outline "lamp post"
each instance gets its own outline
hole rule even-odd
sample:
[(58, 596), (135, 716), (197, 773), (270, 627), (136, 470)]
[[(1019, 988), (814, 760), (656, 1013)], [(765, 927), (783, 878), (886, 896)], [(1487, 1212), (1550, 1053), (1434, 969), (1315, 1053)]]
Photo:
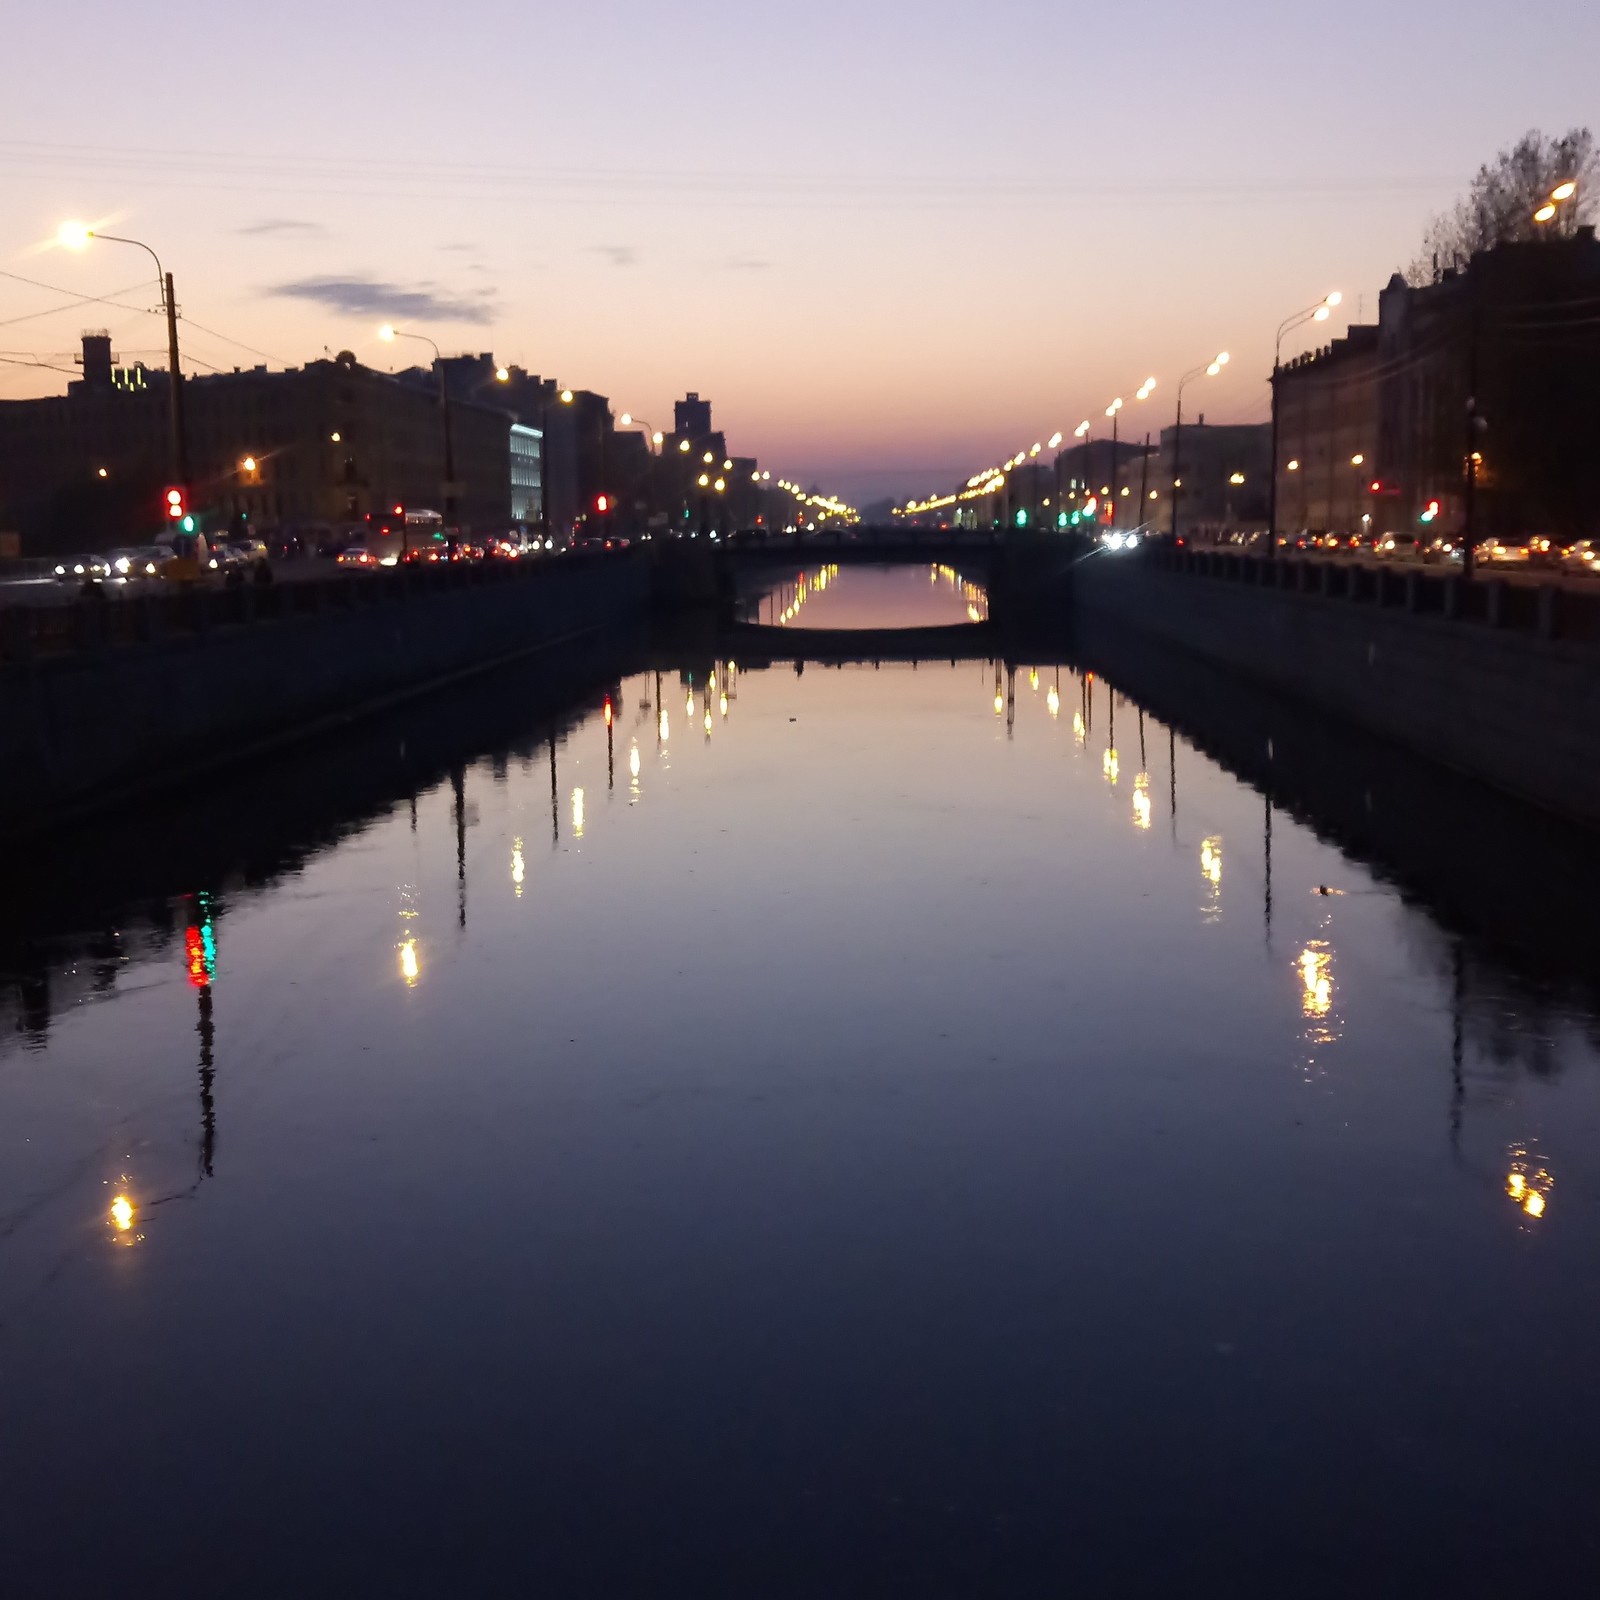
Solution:
[(1090, 467), (1089, 463), (1090, 451), (1089, 439), (1091, 428), (1090, 420), (1084, 419), (1074, 430), (1073, 436), (1080, 441), (1079, 446), (1083, 456), (1082, 478), (1081, 489), (1085, 491), (1079, 498), (1086, 504)]
[(1179, 492), (1181, 485), (1181, 443), (1183, 390), (1190, 380), (1199, 376), (1216, 376), (1230, 360), (1228, 352), (1222, 351), (1209, 363), (1192, 369), (1180, 378), (1177, 389), (1170, 523), (1170, 534), (1176, 539), (1178, 522)]
[(1275, 557), (1277, 545), (1277, 497), (1279, 434), (1279, 383), (1281, 367), (1281, 347), (1284, 336), (1288, 331), (1309, 321), (1325, 322), (1343, 298), (1339, 291), (1333, 291), (1321, 301), (1294, 314), (1282, 322), (1277, 330), (1270, 391), (1271, 409), (1268, 528), (1268, 558)]
[[(438, 378), (438, 395), (442, 421), (444, 461), (444, 515), (446, 526), (451, 527), (456, 511), (458, 486), (456, 482), (452, 424), (446, 375), (441, 352), (435, 342), (426, 335), (397, 329), (386, 323), (378, 329), (378, 337), (385, 342), (392, 342), (398, 338), (406, 338), (427, 344), (434, 353), (434, 363)], [(406, 541), (402, 535), (403, 550)]]
[[(1119, 483), (1119, 456), (1118, 433), (1120, 414), (1125, 401), (1119, 396), (1107, 407), (1106, 414), (1113, 420), (1112, 461), (1110, 486), (1111, 516), (1111, 526), (1115, 528), (1118, 515)], [(1144, 381), (1136, 392), (1135, 399), (1141, 401), (1147, 399), (1156, 386), (1157, 380), (1152, 376)]]
[(188, 480), (187, 447), (173, 276), (165, 271), (155, 250), (143, 241), (101, 232), (81, 223), (69, 222), (62, 225), (57, 236), (64, 248), (84, 250), (92, 240), (120, 243), (144, 250), (154, 262), (167, 325), (169, 368), (169, 435), (170, 465), (175, 487), (182, 489), (187, 498)]

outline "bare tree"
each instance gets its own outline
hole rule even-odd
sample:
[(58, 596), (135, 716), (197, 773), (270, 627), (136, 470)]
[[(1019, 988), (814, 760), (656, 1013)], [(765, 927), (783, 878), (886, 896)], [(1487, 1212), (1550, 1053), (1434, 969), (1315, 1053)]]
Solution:
[[(1477, 172), (1465, 197), (1453, 208), (1432, 218), (1425, 232), (1421, 251), (1406, 272), (1407, 280), (1418, 285), (1432, 281), (1440, 269), (1464, 265), (1474, 253), (1505, 242), (1541, 238), (1570, 237), (1577, 228), (1595, 219), (1597, 186), (1600, 182), (1600, 151), (1589, 128), (1574, 128), (1553, 139), (1533, 129)], [(1533, 217), (1558, 184), (1571, 181), (1577, 184), (1575, 196), (1560, 206), (1554, 219), (1541, 225)]]

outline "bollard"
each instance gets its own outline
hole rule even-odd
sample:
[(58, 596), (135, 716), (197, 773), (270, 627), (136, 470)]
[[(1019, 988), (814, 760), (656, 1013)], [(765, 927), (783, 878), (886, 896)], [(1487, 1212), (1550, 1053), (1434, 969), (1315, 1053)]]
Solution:
[(1420, 609), (1421, 589), (1419, 575), (1413, 571), (1408, 571), (1404, 577), (1404, 609), (1409, 613), (1417, 613)]
[(1504, 627), (1507, 621), (1507, 586), (1503, 580), (1491, 580), (1485, 587), (1486, 611), (1486, 620), (1488, 627), (1497, 629)]
[(1551, 640), (1558, 636), (1559, 592), (1557, 585), (1546, 583), (1539, 586), (1537, 592), (1537, 632), (1540, 639)]

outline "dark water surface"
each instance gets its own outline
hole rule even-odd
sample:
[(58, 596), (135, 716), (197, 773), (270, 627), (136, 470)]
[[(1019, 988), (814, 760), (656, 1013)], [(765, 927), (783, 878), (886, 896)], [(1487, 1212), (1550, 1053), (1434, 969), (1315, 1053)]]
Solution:
[[(459, 718), (493, 707), (505, 732), (427, 773), (412, 805), (397, 782), (245, 870), (183, 830), (206, 874), (73, 925), (70, 894), (15, 903), (0, 1072), (0, 1587), (8, 1594), (1026, 1595), (1586, 1592), (1597, 1568), (1600, 1084), (1587, 954), (1520, 966), (1447, 923), (1098, 679), (980, 662), (741, 672), (712, 662), (619, 678), (557, 723), (519, 710), (517, 679), (478, 687)], [(114, 878), (127, 846), (91, 832), (63, 858)], [(309, 803), (334, 751), (265, 780)], [(345, 751), (344, 783), (397, 756), (384, 732)], [(1508, 870), (1526, 846), (1511, 828), (1475, 837)], [(272, 826), (236, 795), (223, 809), (258, 834)], [(925, 568), (894, 580), (961, 600)]]

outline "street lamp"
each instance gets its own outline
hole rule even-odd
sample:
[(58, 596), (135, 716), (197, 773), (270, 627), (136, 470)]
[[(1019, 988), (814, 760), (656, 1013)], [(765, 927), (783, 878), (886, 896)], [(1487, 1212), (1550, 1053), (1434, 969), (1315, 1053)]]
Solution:
[[(1110, 492), (1111, 510), (1111, 526), (1115, 528), (1118, 511), (1118, 484), (1119, 464), (1118, 433), (1120, 413), (1124, 405), (1123, 397), (1117, 397), (1107, 408), (1105, 414), (1113, 420), (1112, 458)], [(1149, 397), (1158, 382), (1153, 376), (1146, 379), (1136, 391), (1135, 398), (1141, 401)]]
[(1191, 379), (1200, 376), (1215, 377), (1230, 360), (1228, 352), (1222, 351), (1208, 364), (1191, 369), (1179, 379), (1177, 390), (1170, 527), (1171, 534), (1176, 539), (1178, 518), (1181, 463), (1182, 402), (1184, 388)]
[(170, 381), (169, 414), (169, 437), (171, 471), (175, 484), (188, 491), (188, 463), (173, 276), (164, 270), (159, 257), (151, 246), (135, 239), (103, 233), (81, 222), (70, 221), (62, 224), (58, 232), (58, 241), (63, 247), (77, 251), (85, 249), (92, 240), (124, 244), (145, 250), (155, 264), (167, 325)]
[(1549, 199), (1533, 213), (1533, 221), (1538, 224), (1546, 224), (1556, 219), (1560, 206), (1574, 198), (1577, 191), (1577, 184), (1575, 180), (1565, 180), (1554, 187), (1550, 192)]
[[(445, 368), (439, 347), (429, 336), (397, 329), (393, 325), (383, 324), (378, 331), (379, 340), (391, 343), (402, 337), (425, 343), (434, 353), (434, 363), (438, 378), (438, 394), (442, 420), (444, 459), (444, 513), (446, 525), (450, 526), (455, 515), (457, 490), (455, 471), (452, 425)], [(402, 559), (407, 552), (407, 537), (402, 531)]]
[(1283, 338), (1288, 331), (1309, 321), (1325, 322), (1342, 300), (1342, 294), (1337, 290), (1330, 293), (1321, 301), (1294, 314), (1283, 322), (1277, 330), (1271, 382), (1271, 442), (1270, 447), (1268, 557), (1275, 557), (1277, 542), (1277, 494), (1279, 425), (1278, 388), (1281, 366), (1281, 347)]

